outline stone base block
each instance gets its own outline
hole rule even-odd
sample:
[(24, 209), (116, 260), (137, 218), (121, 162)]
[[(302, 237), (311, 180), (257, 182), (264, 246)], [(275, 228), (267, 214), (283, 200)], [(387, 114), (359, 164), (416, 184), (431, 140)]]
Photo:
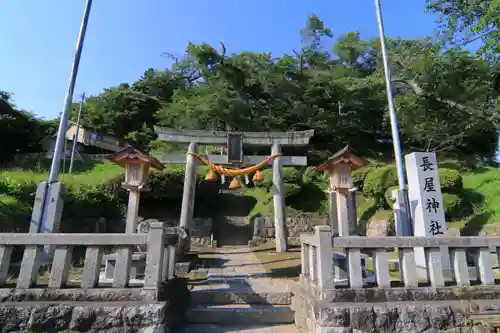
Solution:
[(292, 305), (295, 312), (295, 323), (301, 331), (315, 333), (346, 332), (367, 333), (371, 332), (390, 333), (443, 332), (449, 333), (460, 332), (483, 332), (473, 319), (473, 315), (490, 311), (497, 313), (500, 309), (500, 288), (494, 286), (488, 287), (484, 286), (464, 288), (448, 287), (438, 288), (414, 288), (410, 289), (402, 288), (380, 289), (376, 288), (353, 290), (346, 289), (334, 290), (324, 293), (321, 301), (313, 289), (308, 290), (303, 286), (294, 292)]
[(167, 328), (172, 325), (168, 322), (168, 317), (164, 311), (165, 303), (114, 303), (102, 302), (53, 303), (39, 302), (23, 302), (21, 303), (1, 303), (0, 308), (0, 315), (2, 319), (0, 326), (1, 332), (12, 331), (26, 331), (35, 333), (54, 332), (94, 332), (98, 333), (113, 332), (131, 332), (154, 333), (173, 332)]

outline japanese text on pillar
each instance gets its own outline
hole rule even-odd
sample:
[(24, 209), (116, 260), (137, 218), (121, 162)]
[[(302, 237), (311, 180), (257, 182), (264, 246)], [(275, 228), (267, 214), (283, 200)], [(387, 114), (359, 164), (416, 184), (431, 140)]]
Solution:
[(426, 173), (430, 174), (424, 178), (424, 182), (422, 191), (423, 195), (422, 199), (425, 200), (425, 209), (428, 214), (430, 218), (429, 228), (429, 232), (432, 236), (441, 235), (443, 234), (442, 227), (444, 221), (440, 221), (438, 211), (443, 208), (441, 207), (442, 203), (440, 197), (441, 196), (436, 196), (436, 186), (435, 182), (434, 173), (435, 168), (434, 164), (430, 162), (428, 157), (424, 156), (420, 165), (421, 171), (425, 174)]

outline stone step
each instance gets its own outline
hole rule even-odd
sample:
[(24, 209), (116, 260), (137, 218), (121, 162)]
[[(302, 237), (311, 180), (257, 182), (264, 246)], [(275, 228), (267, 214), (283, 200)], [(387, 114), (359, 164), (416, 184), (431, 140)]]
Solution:
[(294, 323), (294, 313), (290, 306), (276, 305), (278, 306), (268, 305), (257, 305), (240, 304), (236, 305), (199, 305), (191, 308), (188, 312), (188, 323), (193, 324), (207, 324), (240, 325), (255, 325), (278, 324), (290, 324)]
[(262, 291), (240, 290), (216, 290), (193, 290), (191, 293), (192, 299), (194, 304), (211, 304), (215, 305), (234, 304), (245, 304), (268, 305), (290, 305), (293, 296), (292, 292), (282, 291)]
[(496, 328), (500, 328), (500, 312), (498, 311), (485, 311), (487, 312), (480, 313), (476, 313), (470, 314), (469, 318), (472, 322), (484, 325), (484, 326)]
[(236, 326), (214, 325), (192, 324), (186, 327), (185, 333), (298, 333), (297, 328), (293, 325), (279, 325), (251, 326)]

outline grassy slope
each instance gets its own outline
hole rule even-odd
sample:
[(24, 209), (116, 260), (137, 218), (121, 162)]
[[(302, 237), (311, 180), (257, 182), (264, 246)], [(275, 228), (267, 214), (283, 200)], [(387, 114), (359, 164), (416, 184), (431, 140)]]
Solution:
[(450, 222), (450, 227), (461, 229), (463, 234), (475, 235), (478, 231), (483, 230), (497, 235), (500, 231), (495, 229), (500, 222), (500, 169), (484, 168), (476, 171), (464, 174), (463, 177), (464, 189), (480, 194), (481, 198), (480, 203), (474, 206), (474, 214), (466, 218), (456, 221)]
[[(92, 185), (96, 185), (101, 184), (107, 180), (123, 172), (123, 169), (118, 166), (108, 162), (104, 162), (102, 163), (93, 165), (84, 172), (80, 171), (70, 175), (66, 174), (60, 176), (60, 179), (63, 178), (65, 184), (70, 185), (77, 186), (81, 184)], [(0, 179), (8, 178), (19, 182), (26, 181), (31, 181), (38, 182), (47, 180), (49, 172), (45, 170), (34, 171), (29, 169), (11, 169), (9, 170), (0, 170)]]

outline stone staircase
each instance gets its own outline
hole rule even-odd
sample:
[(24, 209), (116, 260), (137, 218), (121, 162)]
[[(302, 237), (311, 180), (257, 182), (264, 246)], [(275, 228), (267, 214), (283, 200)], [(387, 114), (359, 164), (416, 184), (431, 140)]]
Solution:
[(475, 324), (485, 327), (489, 328), (498, 329), (500, 328), (500, 311), (491, 310), (489, 311), (481, 312), (477, 313), (473, 313), (469, 315), (469, 319)]
[(291, 307), (292, 292), (278, 285), (271, 280), (266, 278), (256, 279), (236, 278), (210, 278), (205, 285), (195, 287), (192, 291), (193, 304), (188, 314), (188, 327), (187, 332), (191, 333), (232, 332), (273, 332), (291, 333), (296, 331), (294, 325), (294, 313)]

